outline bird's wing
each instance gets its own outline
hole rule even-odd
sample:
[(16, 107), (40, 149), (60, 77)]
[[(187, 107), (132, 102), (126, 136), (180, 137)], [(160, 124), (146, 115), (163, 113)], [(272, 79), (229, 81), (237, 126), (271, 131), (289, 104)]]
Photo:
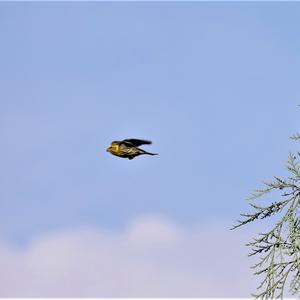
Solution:
[(137, 147), (144, 144), (152, 144), (152, 142), (147, 140), (135, 139), (126, 139), (121, 142), (131, 146)]

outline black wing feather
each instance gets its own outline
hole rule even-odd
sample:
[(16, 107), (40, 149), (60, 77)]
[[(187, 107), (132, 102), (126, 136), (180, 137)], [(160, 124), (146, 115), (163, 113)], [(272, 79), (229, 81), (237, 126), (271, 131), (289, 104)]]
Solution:
[(127, 144), (131, 144), (131, 146), (137, 147), (144, 144), (152, 144), (152, 142), (147, 140), (135, 139), (126, 139), (122, 141), (123, 143)]

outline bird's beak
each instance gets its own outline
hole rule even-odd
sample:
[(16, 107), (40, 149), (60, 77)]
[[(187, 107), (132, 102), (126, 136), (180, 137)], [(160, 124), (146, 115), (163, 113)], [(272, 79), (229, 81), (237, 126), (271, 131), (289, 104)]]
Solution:
[(108, 152), (110, 152), (110, 147), (105, 150)]

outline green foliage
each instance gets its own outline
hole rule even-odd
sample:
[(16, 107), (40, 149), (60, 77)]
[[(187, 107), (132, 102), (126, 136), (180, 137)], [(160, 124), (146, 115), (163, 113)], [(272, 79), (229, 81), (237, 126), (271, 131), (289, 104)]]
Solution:
[[(255, 191), (249, 199), (252, 209), (252, 213), (240, 214), (244, 218), (231, 228), (234, 229), (260, 219), (274, 218), (278, 216), (279, 221), (276, 221), (274, 227), (270, 230), (259, 235), (246, 245), (252, 248), (249, 256), (259, 255), (259, 261), (253, 267), (256, 275), (261, 275), (263, 279), (258, 287), (259, 293), (254, 295), (255, 298), (267, 299), (272, 298), (283, 298), (286, 293), (286, 288), (288, 285), (290, 294), (295, 295), (300, 293), (300, 165), (299, 161), (300, 153), (295, 154), (289, 154), (287, 168), (290, 174), (287, 178), (283, 178), (274, 177), (274, 180), (270, 182), (264, 182), (264, 187)], [(280, 200), (274, 201), (271, 204), (262, 206), (253, 202), (260, 197), (275, 191), (280, 191)], [(300, 133), (290, 137), (296, 141), (300, 141)]]

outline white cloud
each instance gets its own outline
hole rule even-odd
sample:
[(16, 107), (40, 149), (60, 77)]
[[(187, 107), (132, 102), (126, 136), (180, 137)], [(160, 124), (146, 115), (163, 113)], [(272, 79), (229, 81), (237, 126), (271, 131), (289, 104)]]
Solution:
[(232, 232), (228, 230), (228, 224), (219, 224), (190, 228), (182, 228), (166, 219), (159, 217), (144, 217), (133, 222), (122, 232), (105, 232), (100, 229), (88, 228), (49, 234), (33, 241), (28, 247), (19, 249), (12, 245), (0, 244), (0, 297), (134, 297), (247, 297), (254, 291), (255, 283), (252, 273), (249, 269), (250, 263), (246, 255), (247, 250), (243, 245), (246, 241), (238, 231)]

